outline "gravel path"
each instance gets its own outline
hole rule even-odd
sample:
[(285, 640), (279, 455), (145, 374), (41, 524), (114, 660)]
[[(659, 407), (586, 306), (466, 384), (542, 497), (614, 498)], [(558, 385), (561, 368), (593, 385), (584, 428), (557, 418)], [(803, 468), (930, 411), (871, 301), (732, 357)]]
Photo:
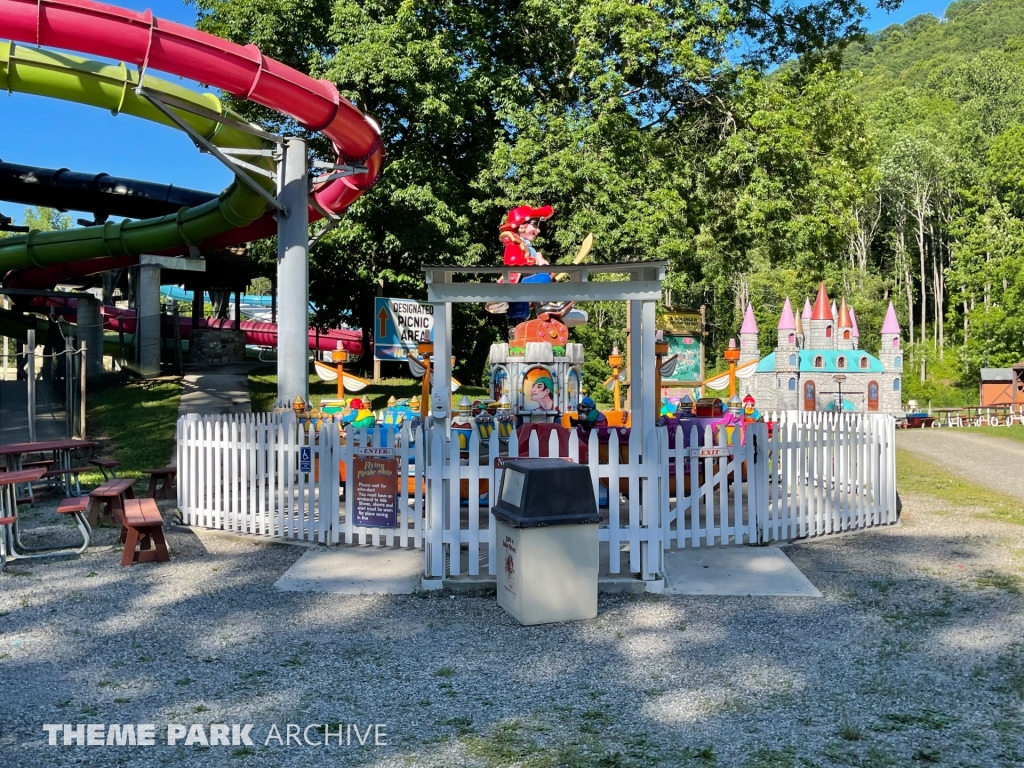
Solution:
[[(497, 607), (493, 595), (342, 596), (275, 592), (270, 586), (304, 551), (296, 546), (271, 546), (204, 533), (170, 529), (171, 562), (119, 568), (112, 528), (100, 532), (105, 542), (77, 560), (11, 564), (0, 579), (0, 759), (9, 766), (304, 766), (308, 765), (585, 767), (660, 766), (821, 766), (1020, 766), (1024, 760), (1024, 597), (1020, 595), (1024, 528), (978, 518), (910, 496), (899, 526), (792, 546), (785, 550), (824, 595), (823, 599), (602, 596), (597, 621), (523, 629)], [(43, 723), (156, 723), (156, 747), (47, 746)], [(285, 736), (288, 724), (384, 724), (388, 746), (283, 746), (265, 741), (273, 723)], [(166, 745), (167, 724), (252, 724), (253, 747)]]
[(1024, 444), (1013, 439), (970, 433), (959, 432), (955, 429), (919, 429), (898, 431), (897, 446), (939, 465), (966, 479), (1018, 498), (1024, 498)]

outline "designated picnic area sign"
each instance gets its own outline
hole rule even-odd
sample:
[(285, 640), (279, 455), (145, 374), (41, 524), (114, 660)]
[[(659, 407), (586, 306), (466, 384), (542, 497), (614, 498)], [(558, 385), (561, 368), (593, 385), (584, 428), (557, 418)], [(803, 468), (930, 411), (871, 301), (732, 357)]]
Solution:
[(399, 299), (376, 297), (374, 312), (374, 360), (403, 360), (408, 357), (410, 352), (415, 353), (420, 343), (431, 342), (434, 319), (434, 307), (431, 303)]
[(353, 456), (354, 483), (355, 487), (354, 494), (353, 524), (359, 526), (389, 528), (397, 527), (397, 497), (399, 474), (399, 461), (393, 455), (364, 454)]

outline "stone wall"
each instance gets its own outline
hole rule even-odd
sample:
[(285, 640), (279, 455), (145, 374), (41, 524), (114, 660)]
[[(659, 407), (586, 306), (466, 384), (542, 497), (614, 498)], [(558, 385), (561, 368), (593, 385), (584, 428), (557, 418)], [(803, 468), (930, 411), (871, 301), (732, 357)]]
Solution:
[(190, 362), (198, 365), (245, 362), (245, 332), (228, 329), (200, 329), (191, 331), (189, 340)]

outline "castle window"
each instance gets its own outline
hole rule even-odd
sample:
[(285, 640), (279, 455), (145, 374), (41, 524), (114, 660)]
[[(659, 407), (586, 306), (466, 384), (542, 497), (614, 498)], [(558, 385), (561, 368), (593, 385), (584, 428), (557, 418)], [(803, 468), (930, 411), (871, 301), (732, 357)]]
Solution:
[(893, 339), (892, 347), (895, 348), (899, 348), (899, 337), (897, 337)]
[(825, 337), (828, 338), (832, 338), (832, 328), (829, 324), (829, 326), (826, 326), (825, 333)]
[(814, 368), (824, 368), (824, 358), (821, 356), (816, 356), (814, 360)]
[(894, 358), (894, 367), (899, 368), (901, 367), (902, 363), (902, 359), (899, 355)]
[(838, 357), (836, 362), (837, 368), (844, 369), (846, 368), (846, 358), (843, 356)]
[(795, 344), (795, 334), (791, 333), (788, 336), (788, 343), (791, 344)]
[(850, 340), (851, 338), (851, 331), (847, 330), (843, 332), (843, 339), (846, 340)]
[(869, 359), (865, 356), (861, 356), (859, 364), (861, 369), (869, 369)]
[(789, 356), (789, 365), (793, 366), (797, 365), (797, 355), (793, 354), (792, 354), (790, 355)]
[(796, 380), (793, 376), (788, 381), (788, 391), (796, 391)]
[(900, 378), (895, 378), (893, 384), (893, 391), (900, 391), (901, 385)]

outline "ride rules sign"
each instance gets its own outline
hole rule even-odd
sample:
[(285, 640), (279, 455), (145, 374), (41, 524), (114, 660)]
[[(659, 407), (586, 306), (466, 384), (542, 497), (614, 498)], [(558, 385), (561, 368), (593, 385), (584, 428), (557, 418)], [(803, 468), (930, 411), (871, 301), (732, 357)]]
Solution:
[(354, 483), (354, 501), (353, 524), (357, 526), (392, 528), (397, 527), (397, 495), (399, 476), (399, 460), (393, 457), (356, 455), (353, 459)]

